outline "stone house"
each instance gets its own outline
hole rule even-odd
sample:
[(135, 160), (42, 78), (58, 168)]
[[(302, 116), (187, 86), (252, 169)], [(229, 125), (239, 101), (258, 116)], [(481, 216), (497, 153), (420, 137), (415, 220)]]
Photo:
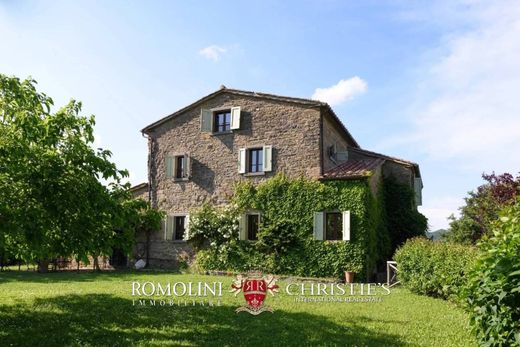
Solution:
[[(183, 238), (189, 226), (189, 212), (206, 201), (215, 204), (223, 204), (229, 201), (234, 183), (240, 180), (248, 180), (258, 183), (280, 173), (290, 177), (303, 176), (320, 180), (366, 179), (375, 195), (380, 177), (391, 175), (416, 190), (416, 204), (421, 204), (422, 182), (418, 164), (362, 149), (328, 104), (314, 100), (222, 88), (165, 117), (145, 127), (141, 132), (148, 140), (148, 182), (131, 188), (135, 196), (149, 199), (154, 206), (166, 211), (167, 215), (162, 232), (153, 235), (150, 244), (149, 265), (166, 267), (175, 266), (179, 258), (187, 257), (191, 251)], [(338, 212), (316, 212), (314, 230), (317, 239), (337, 238), (349, 240), (349, 211)], [(241, 239), (254, 239), (261, 212), (253, 211), (241, 219), (240, 234)], [(145, 248), (143, 235), (138, 237), (137, 256), (144, 256)], [(325, 230), (331, 226), (338, 230)]]

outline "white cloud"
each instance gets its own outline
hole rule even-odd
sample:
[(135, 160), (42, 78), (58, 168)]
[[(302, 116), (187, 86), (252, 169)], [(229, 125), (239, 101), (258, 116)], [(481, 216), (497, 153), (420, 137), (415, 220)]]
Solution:
[(446, 36), (436, 51), (443, 53), (436, 62), (424, 68), (427, 72), (420, 86), (421, 93), (434, 96), (424, 98), (413, 107), (414, 125), (413, 131), (406, 140), (415, 143), (434, 159), (445, 160), (456, 160), (460, 166), (481, 171), (517, 171), (520, 166), (520, 156), (511, 154), (520, 147), (520, 99), (517, 94), (520, 88), (520, 18), (520, 2), (476, 2), (467, 8), (468, 30), (453, 32)]
[(324, 88), (317, 88), (312, 96), (312, 99), (318, 100), (326, 102), (332, 106), (338, 105), (344, 102), (352, 99), (356, 96), (363, 93), (367, 90), (367, 83), (362, 79), (356, 76), (349, 79), (341, 80), (336, 84), (330, 87)]
[(227, 52), (227, 48), (221, 47), (217, 45), (211, 45), (209, 46), (204, 48), (199, 51), (199, 54), (205, 58), (216, 62), (220, 60), (221, 56)]
[(439, 229), (448, 229), (449, 225), (448, 217), (453, 214), (457, 217), (459, 216), (458, 208), (464, 204), (464, 200), (460, 198), (448, 197), (442, 197), (440, 198), (425, 200), (425, 205), (418, 208), (421, 213), (427, 216), (429, 229), (431, 231), (435, 231)]

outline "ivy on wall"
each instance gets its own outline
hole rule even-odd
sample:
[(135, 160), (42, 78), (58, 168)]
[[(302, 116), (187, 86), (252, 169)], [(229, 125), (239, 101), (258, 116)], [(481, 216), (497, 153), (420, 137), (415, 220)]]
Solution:
[(415, 237), (424, 236), (427, 229), (427, 218), (415, 209), (415, 196), (414, 191), (408, 186), (400, 183), (391, 177), (384, 180), (383, 188), (381, 191), (385, 208), (386, 224), (388, 229), (390, 240), (390, 254), (393, 254), (398, 247), (405, 243), (406, 240)]
[[(387, 234), (381, 214), (383, 210), (379, 201), (373, 197), (366, 180), (320, 182), (302, 178), (290, 179), (282, 175), (277, 176), (256, 186), (249, 182), (241, 182), (235, 188), (235, 194), (229, 207), (223, 208), (206, 205), (199, 211), (192, 214), (190, 238), (198, 241), (194, 244), (200, 249), (197, 258), (198, 267), (208, 270), (221, 270), (246, 271), (254, 269), (272, 273), (319, 277), (342, 277), (345, 270), (353, 271), (361, 275), (361, 279), (367, 276), (368, 270), (372, 270), (381, 256), (378, 233)], [(351, 211), (351, 241), (318, 241), (313, 239), (313, 220), (314, 212), (323, 211), (347, 211)], [(261, 222), (256, 242), (238, 240), (238, 218), (248, 210), (261, 210)], [(215, 236), (214, 227), (216, 219), (220, 220), (219, 229), (235, 232), (233, 236), (225, 239), (220, 236)]]
[[(359, 280), (368, 279), (376, 269), (392, 256), (396, 240), (405, 239), (410, 235), (424, 234), (427, 219), (413, 208), (413, 193), (410, 188), (391, 179), (382, 181), (375, 198), (366, 179), (321, 182), (304, 178), (290, 179), (280, 174), (255, 186), (250, 181), (243, 181), (237, 184), (232, 202), (226, 207), (216, 207), (206, 203), (197, 211), (190, 213), (190, 242), (198, 250), (197, 265), (204, 270), (219, 270), (240, 271), (259, 270), (270, 273), (316, 277), (342, 277), (345, 270), (356, 272)], [(322, 211), (350, 211), (351, 221), (351, 241), (314, 241), (313, 230), (314, 213)], [(250, 210), (262, 212), (256, 242), (239, 240), (239, 217)]]

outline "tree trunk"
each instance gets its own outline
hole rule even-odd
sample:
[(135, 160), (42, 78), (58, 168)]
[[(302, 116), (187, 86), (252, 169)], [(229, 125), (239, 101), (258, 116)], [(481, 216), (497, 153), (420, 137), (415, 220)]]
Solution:
[(48, 272), (48, 268), (49, 262), (48, 260), (40, 260), (38, 263), (38, 272), (42, 273), (46, 273)]
[(149, 266), (149, 262), (150, 244), (150, 231), (147, 230), (146, 233), (146, 261), (145, 268), (148, 268)]
[(93, 262), (94, 270), (97, 271), (101, 271), (101, 269), (99, 265), (99, 263), (98, 256), (94, 256), (96, 257), (93, 257)]

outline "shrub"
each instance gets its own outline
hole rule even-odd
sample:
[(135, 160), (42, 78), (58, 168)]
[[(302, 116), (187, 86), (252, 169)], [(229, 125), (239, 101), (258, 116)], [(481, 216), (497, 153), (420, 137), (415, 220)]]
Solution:
[(458, 299), (458, 296), (465, 284), (465, 275), (473, 264), (473, 260), (476, 254), (476, 250), (472, 247), (443, 242), (435, 242), (422, 238), (416, 238), (407, 241), (402, 247), (398, 249), (395, 255), (395, 259), (398, 267), (398, 277), (402, 284), (404, 286), (416, 293), (436, 297)]
[(193, 213), (190, 218), (190, 223), (189, 234), (187, 238), (195, 249), (201, 249), (207, 246), (217, 248), (233, 239), (238, 237), (238, 210), (232, 206), (216, 207), (205, 202), (201, 208)]
[(508, 207), (503, 210), (500, 217), (493, 225), (493, 235), (488, 238), (483, 238), (479, 244), (481, 252), (474, 267), (470, 273), (467, 288), (465, 292), (470, 311), (471, 321), (478, 339), (482, 345), (491, 346), (520, 346), (520, 198), (514, 206)]

